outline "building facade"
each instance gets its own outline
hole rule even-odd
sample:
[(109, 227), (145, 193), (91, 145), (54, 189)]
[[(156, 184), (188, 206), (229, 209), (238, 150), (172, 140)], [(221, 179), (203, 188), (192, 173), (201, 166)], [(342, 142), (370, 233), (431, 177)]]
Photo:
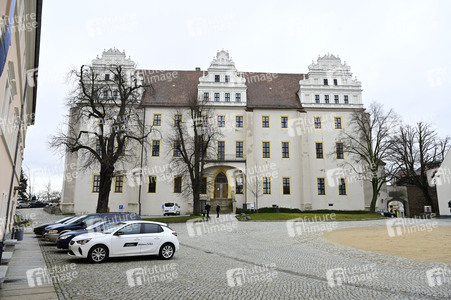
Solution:
[[(183, 123), (190, 124), (188, 101), (194, 98), (205, 100), (213, 112), (207, 123), (218, 128), (222, 135), (215, 142), (215, 153), (208, 161), (205, 170), (206, 187), (201, 197), (204, 204), (219, 205), (225, 213), (239, 208), (258, 208), (275, 206), (305, 210), (329, 209), (334, 210), (362, 210), (369, 209), (371, 198), (371, 187), (343, 167), (349, 159), (346, 155), (342, 140), (344, 130), (350, 130), (350, 118), (354, 111), (363, 109), (361, 82), (353, 77), (349, 66), (334, 55), (325, 55), (310, 65), (308, 74), (298, 74), (239, 72), (228, 52), (222, 50), (217, 53), (207, 70), (177, 71), (137, 70), (145, 84), (151, 86), (143, 92), (141, 103), (146, 124), (154, 126), (154, 131), (149, 139), (150, 148), (141, 152), (136, 164), (125, 167), (118, 174), (113, 184), (109, 205), (111, 211), (132, 211), (147, 215), (160, 215), (164, 202), (177, 202), (181, 207), (181, 213), (192, 213), (192, 199), (183, 195), (182, 191), (187, 185), (188, 175), (174, 173), (171, 167), (171, 158), (175, 153), (170, 141), (175, 119), (181, 118)], [(95, 172), (81, 171), (79, 159), (76, 154), (67, 154), (62, 203), (62, 211), (79, 213), (95, 211), (97, 199)], [(103, 53), (101, 60), (110, 60), (112, 56), (125, 58), (125, 53), (112, 49)], [(126, 147), (137, 149), (130, 144)]]
[[(0, 191), (1, 195), (0, 202), (0, 237), (5, 237), (4, 231), (8, 232), (14, 220), (14, 216), (21, 170), (23, 153), (25, 145), (26, 132), (27, 126), (33, 124), (36, 105), (36, 77), (39, 59), (40, 31), (42, 1), (7, 0), (0, 3), (1, 18), (0, 23), (0, 170)], [(18, 140), (18, 131), (21, 132)]]

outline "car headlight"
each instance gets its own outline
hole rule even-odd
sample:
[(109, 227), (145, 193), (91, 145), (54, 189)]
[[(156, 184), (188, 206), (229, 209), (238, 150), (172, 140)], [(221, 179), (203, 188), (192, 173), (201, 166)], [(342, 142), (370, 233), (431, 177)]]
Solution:
[(85, 240), (80, 240), (76, 242), (79, 244), (84, 245), (90, 241), (92, 239), (83, 239)]
[(63, 235), (58, 238), (60, 239), (66, 239), (70, 237), (70, 235)]
[(58, 230), (53, 230), (52, 233), (58, 233)]

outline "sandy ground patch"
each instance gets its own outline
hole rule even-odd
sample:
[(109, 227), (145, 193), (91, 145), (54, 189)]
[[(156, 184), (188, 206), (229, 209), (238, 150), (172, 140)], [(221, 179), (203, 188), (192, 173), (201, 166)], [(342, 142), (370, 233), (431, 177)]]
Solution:
[(377, 226), (373, 227), (369, 227), (340, 229), (325, 233), (324, 237), (330, 241), (347, 246), (370, 251), (426, 261), (451, 263), (451, 227), (444, 226), (423, 231), (415, 231), (404, 232), (398, 236), (390, 237), (386, 226)]

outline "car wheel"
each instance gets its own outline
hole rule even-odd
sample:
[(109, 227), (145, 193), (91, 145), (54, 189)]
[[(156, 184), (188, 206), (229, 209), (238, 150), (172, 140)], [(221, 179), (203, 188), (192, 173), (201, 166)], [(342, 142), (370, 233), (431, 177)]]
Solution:
[(89, 261), (93, 263), (99, 263), (103, 262), (107, 259), (108, 255), (108, 250), (106, 246), (100, 245), (96, 245), (90, 249), (88, 256)]
[(160, 248), (160, 252), (159, 254), (160, 258), (165, 260), (170, 259), (173, 257), (175, 250), (174, 246), (172, 244), (168, 243), (166, 244), (165, 244)]

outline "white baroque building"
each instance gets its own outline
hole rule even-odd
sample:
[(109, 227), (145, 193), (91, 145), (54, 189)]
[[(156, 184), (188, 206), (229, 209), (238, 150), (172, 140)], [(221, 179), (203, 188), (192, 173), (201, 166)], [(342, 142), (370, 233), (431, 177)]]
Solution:
[[(209, 126), (217, 126), (223, 135), (216, 143), (217, 155), (207, 163), (205, 174), (208, 187), (202, 197), (203, 201), (212, 205), (220, 204), (224, 212), (244, 207), (257, 208), (277, 206), (305, 210), (369, 210), (371, 198), (371, 186), (344, 170), (343, 166), (347, 159), (340, 139), (343, 131), (348, 130), (351, 115), (354, 111), (363, 109), (361, 82), (352, 76), (349, 66), (334, 55), (324, 55), (311, 64), (307, 74), (259, 73), (238, 72), (228, 52), (222, 50), (217, 53), (207, 70), (179, 71), (138, 70), (145, 84), (152, 86), (143, 93), (141, 102), (146, 124), (153, 125), (157, 129), (150, 138), (151, 149), (141, 152), (136, 164), (123, 169), (114, 180), (109, 205), (110, 211), (130, 211), (148, 215), (161, 215), (164, 202), (177, 202), (181, 207), (182, 214), (192, 212), (192, 199), (181, 196), (188, 178), (172, 173), (169, 163), (174, 152), (166, 140), (173, 130), (174, 120), (180, 113), (183, 121), (189, 120), (187, 105), (189, 100), (195, 97), (208, 100), (214, 111), (214, 120), (210, 121)], [(78, 213), (95, 211), (97, 201), (96, 170), (81, 172), (77, 154), (67, 154), (62, 205), (63, 211)], [(93, 61), (93, 65), (109, 65), (113, 63), (130, 63), (124, 53), (111, 48)]]

